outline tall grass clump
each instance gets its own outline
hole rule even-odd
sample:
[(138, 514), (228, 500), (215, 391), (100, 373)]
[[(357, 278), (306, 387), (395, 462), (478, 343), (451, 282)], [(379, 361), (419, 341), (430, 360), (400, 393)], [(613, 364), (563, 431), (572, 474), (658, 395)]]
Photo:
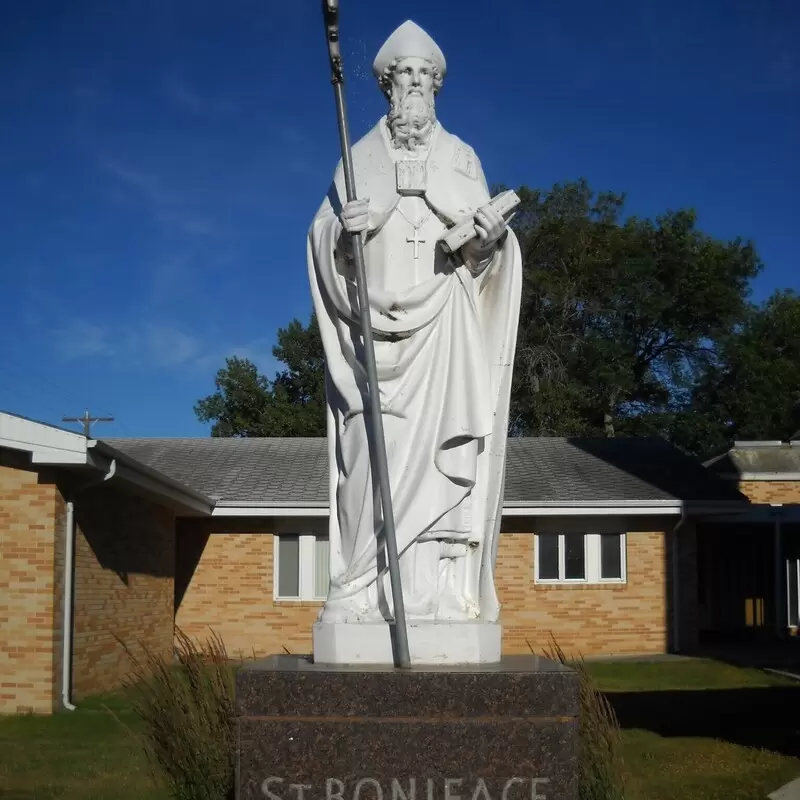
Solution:
[(620, 730), (616, 715), (607, 698), (597, 690), (582, 657), (576, 660), (568, 660), (555, 638), (551, 638), (551, 643), (544, 655), (571, 668), (577, 673), (579, 684), (580, 716), (579, 724), (580, 736), (580, 775), (579, 800), (624, 800), (624, 781), (622, 763)]
[(223, 641), (215, 633), (200, 646), (179, 630), (175, 630), (175, 659), (143, 649), (143, 656), (137, 657), (126, 647), (134, 668), (124, 686), (141, 723), (139, 727), (145, 750), (155, 771), (165, 782), (175, 800), (226, 800), (234, 797), (235, 719), (235, 687), (234, 676)]

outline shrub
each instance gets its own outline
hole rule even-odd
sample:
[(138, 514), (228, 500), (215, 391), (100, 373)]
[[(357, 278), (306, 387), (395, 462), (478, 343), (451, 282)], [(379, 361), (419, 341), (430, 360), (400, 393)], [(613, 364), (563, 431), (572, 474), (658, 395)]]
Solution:
[(155, 771), (165, 780), (172, 796), (178, 800), (222, 800), (234, 797), (235, 739), (235, 689), (234, 676), (223, 641), (214, 633), (201, 648), (180, 630), (176, 630), (175, 660), (142, 648), (144, 655), (138, 659), (128, 649), (133, 665), (132, 675), (124, 686), (131, 697), (133, 707), (141, 721), (141, 733), (145, 750)]
[(622, 764), (620, 729), (615, 713), (607, 698), (597, 690), (582, 658), (569, 661), (555, 639), (551, 637), (551, 645), (544, 655), (576, 670), (579, 682), (580, 712), (579, 728), (580, 732), (580, 777), (579, 800), (624, 800), (624, 782)]

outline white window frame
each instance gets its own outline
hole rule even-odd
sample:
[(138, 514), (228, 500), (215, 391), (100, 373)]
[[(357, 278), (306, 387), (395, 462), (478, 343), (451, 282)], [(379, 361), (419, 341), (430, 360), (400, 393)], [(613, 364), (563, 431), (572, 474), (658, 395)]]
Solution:
[[(328, 534), (317, 531), (299, 530), (287, 528), (276, 531), (273, 535), (273, 599), (282, 602), (298, 602), (321, 601), (326, 600), (326, 596), (319, 596), (314, 593), (315, 575), (316, 541), (320, 539), (328, 539)], [(297, 536), (299, 541), (299, 591), (298, 596), (283, 596), (279, 594), (280, 544), (281, 536)]]
[[(559, 578), (539, 578), (539, 571), (540, 560), (539, 553), (540, 534), (534, 534), (535, 543), (534, 558), (534, 583), (545, 585), (562, 585), (623, 584), (627, 583), (627, 536), (625, 532), (609, 530), (599, 531), (569, 531), (542, 531), (542, 534), (558, 535)], [(602, 534), (614, 534), (620, 536), (620, 544), (621, 578), (601, 578), (601, 538)], [(567, 533), (584, 535), (584, 554), (585, 578), (564, 578), (566, 557), (565, 538)]]

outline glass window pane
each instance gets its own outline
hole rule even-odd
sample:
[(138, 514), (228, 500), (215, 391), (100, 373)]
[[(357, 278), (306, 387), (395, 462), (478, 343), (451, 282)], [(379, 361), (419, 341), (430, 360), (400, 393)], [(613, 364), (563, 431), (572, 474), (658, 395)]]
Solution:
[(577, 534), (571, 533), (564, 535), (565, 549), (565, 579), (585, 579), (585, 549), (584, 544), (585, 538), (584, 534)]
[(281, 535), (278, 540), (278, 597), (299, 597), (299, 536), (293, 535), (285, 536)]
[(543, 580), (559, 579), (558, 534), (540, 534), (537, 536), (538, 542), (538, 579)]
[(601, 579), (622, 579), (622, 567), (621, 548), (622, 538), (621, 534), (601, 534)]
[(327, 598), (329, 587), (329, 538), (320, 536), (315, 538), (314, 575), (314, 598)]

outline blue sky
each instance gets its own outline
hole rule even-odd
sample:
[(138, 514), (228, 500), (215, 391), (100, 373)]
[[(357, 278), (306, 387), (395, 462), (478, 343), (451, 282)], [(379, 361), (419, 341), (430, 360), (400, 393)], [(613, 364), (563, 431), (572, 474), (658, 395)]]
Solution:
[[(229, 354), (247, 355), (271, 376), (277, 366), (270, 354), (276, 329), (311, 312), (305, 262), (305, 232), (333, 174), (339, 146), (318, 0), (37, 0), (0, 4), (0, 99), (4, 122), (0, 136), (0, 267), (4, 324), (0, 350), (0, 408), (51, 422), (90, 410), (117, 417), (96, 435), (185, 436), (208, 434), (192, 413), (194, 401), (212, 391), (214, 374)], [(433, 34), (448, 58), (449, 73), (437, 108), (443, 124), (476, 147), (490, 182), (544, 187), (583, 176), (596, 188), (628, 192), (628, 209), (642, 216), (693, 205), (703, 229), (716, 236), (753, 238), (767, 267), (753, 288), (757, 300), (779, 287), (800, 288), (798, 203), (800, 122), (800, 5), (793, 0), (629, 0), (556, 2), (445, 0), (341, 0), (348, 97), (354, 136), (363, 135), (385, 109), (369, 68), (386, 35), (409, 17)]]

